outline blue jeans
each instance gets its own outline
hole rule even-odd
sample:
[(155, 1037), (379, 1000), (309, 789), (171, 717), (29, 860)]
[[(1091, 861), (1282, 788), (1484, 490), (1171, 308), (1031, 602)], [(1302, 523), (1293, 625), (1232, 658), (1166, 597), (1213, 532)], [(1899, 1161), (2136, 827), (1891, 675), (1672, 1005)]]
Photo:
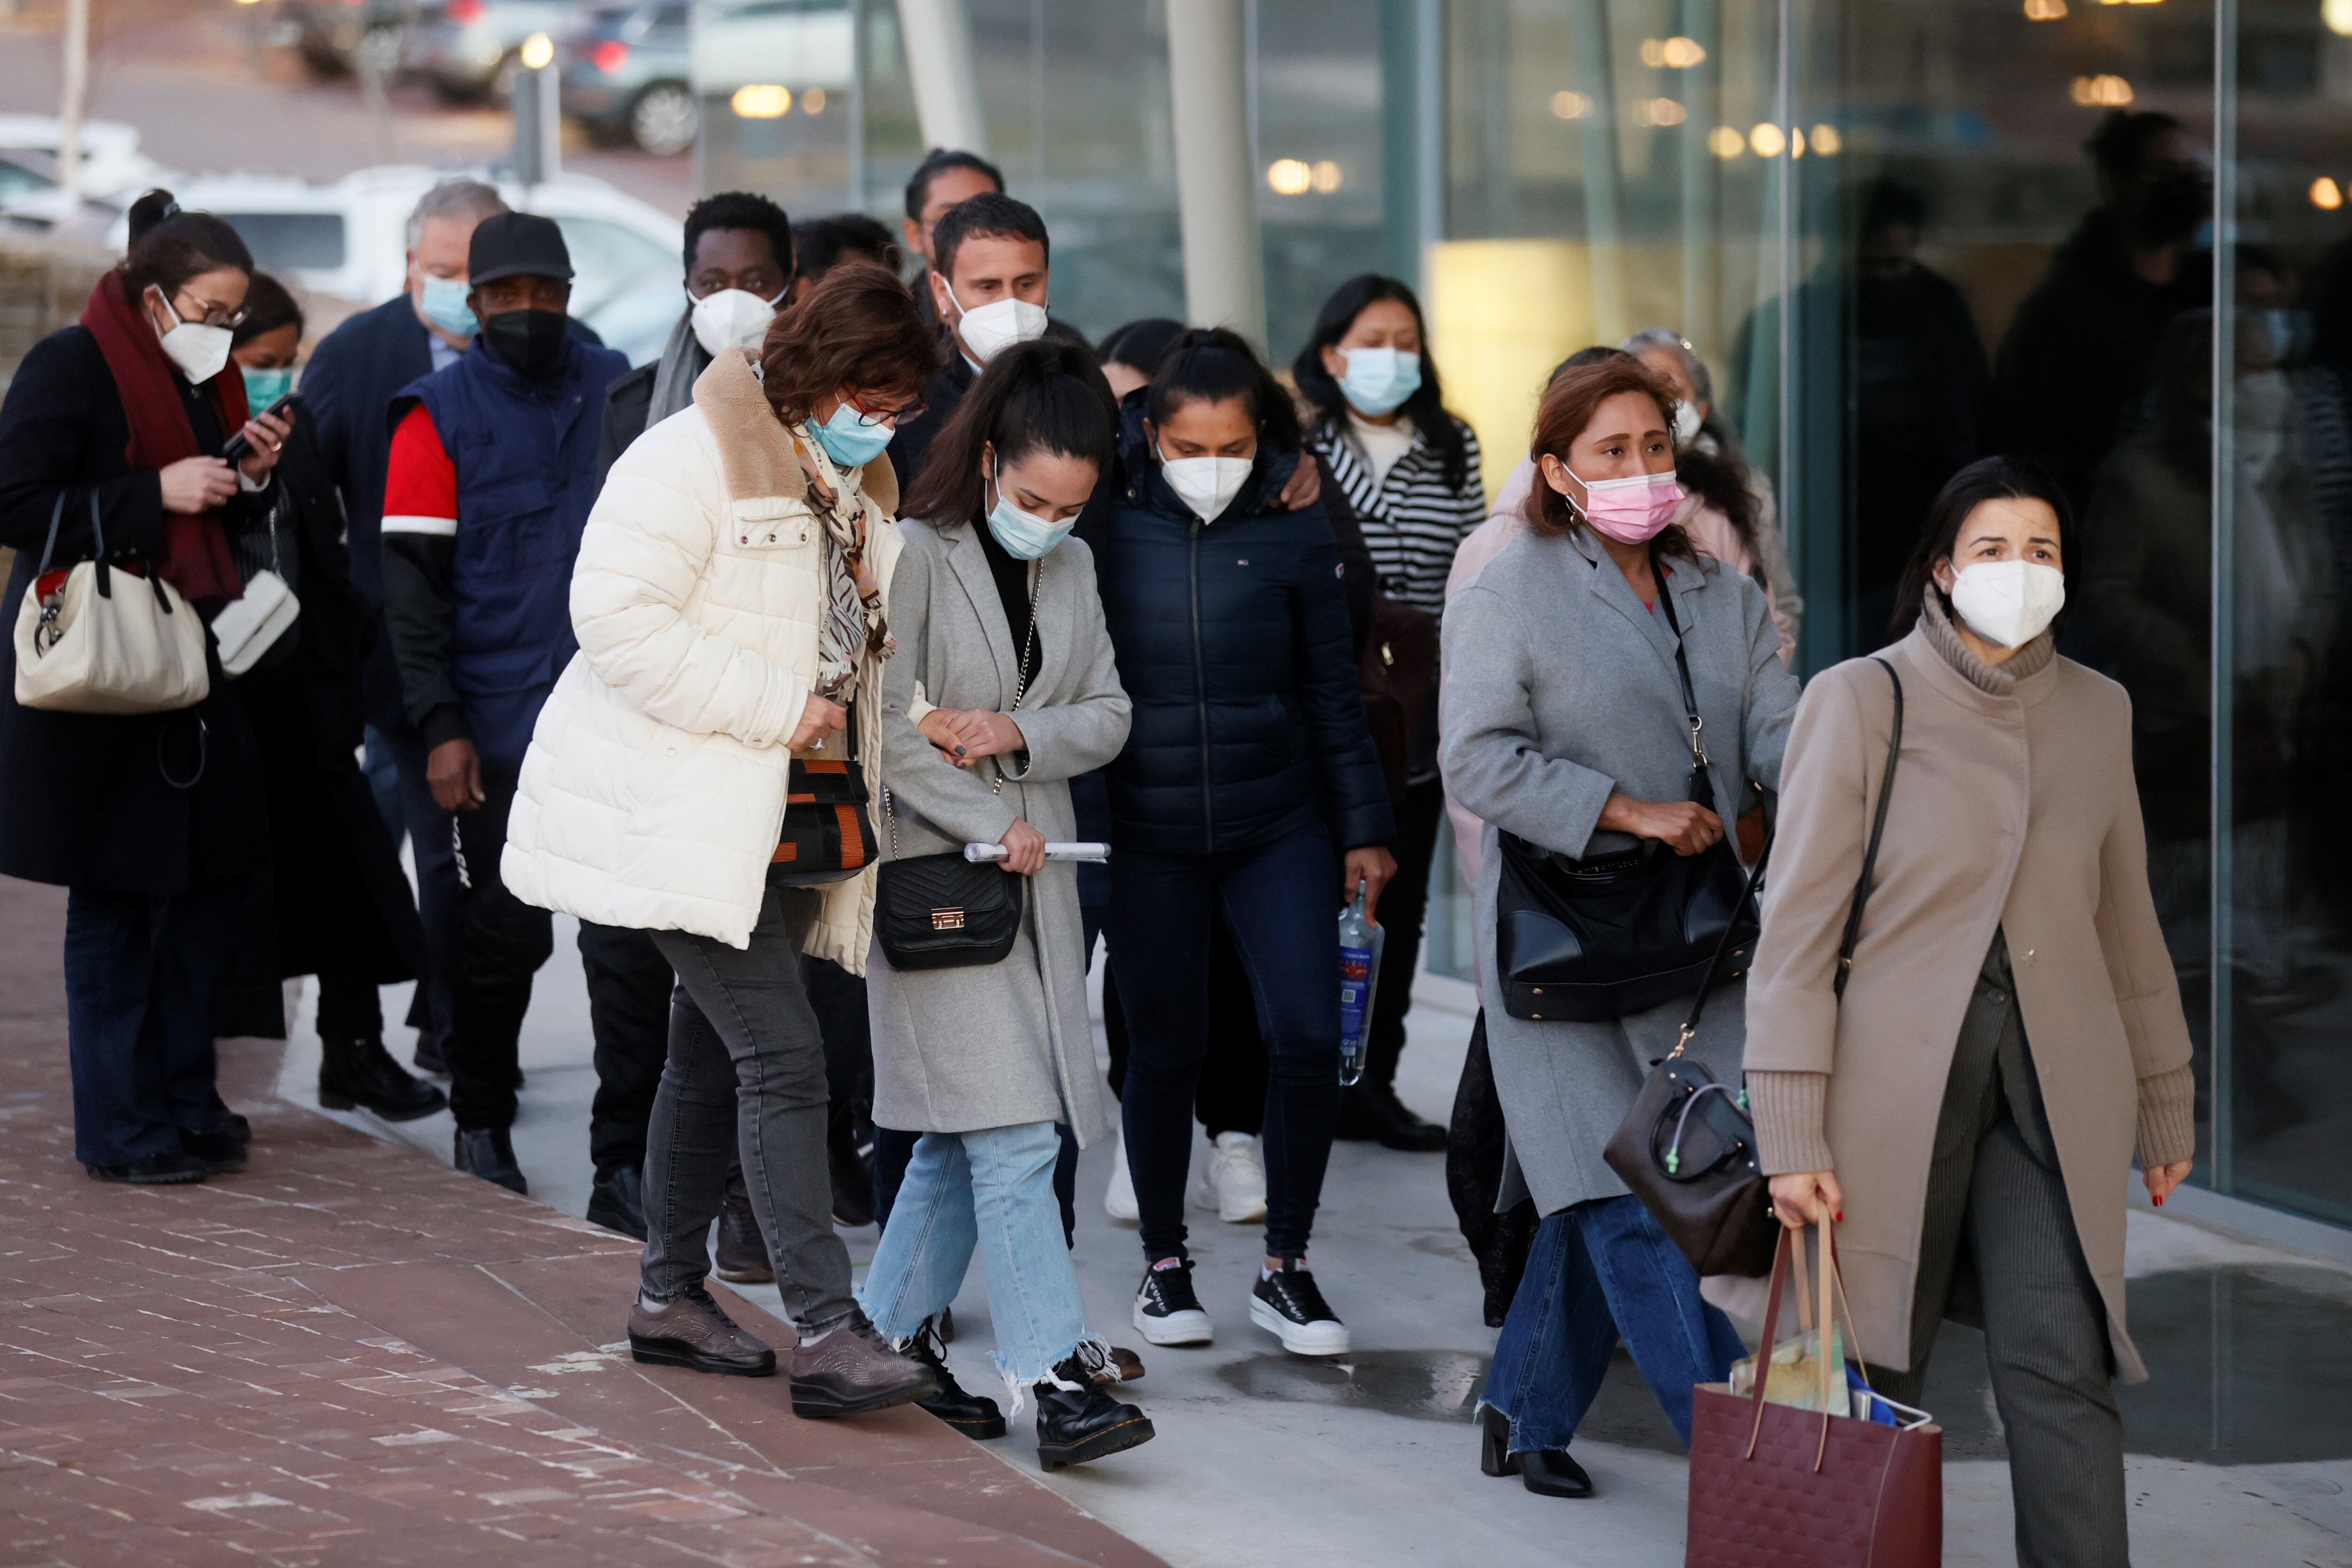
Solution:
[(1601, 1385), (1622, 1333), (1638, 1368), (1683, 1442), (1689, 1442), (1695, 1385), (1725, 1380), (1745, 1347), (1725, 1314), (1700, 1300), (1697, 1275), (1636, 1198), (1627, 1196), (1580, 1204), (1543, 1218), (1500, 1335), (1482, 1403), (1511, 1418), (1510, 1452), (1567, 1448)]
[(1262, 1135), (1268, 1196), (1265, 1252), (1283, 1259), (1304, 1256), (1329, 1155), (1338, 1109), (1339, 963), (1337, 936), (1340, 869), (1328, 833), (1318, 829), (1249, 848), (1201, 855), (1161, 855), (1121, 849), (1112, 857), (1112, 900), (1108, 925), (1112, 967), (1129, 1029), (1129, 1061), (1121, 1092), (1123, 1121), (1147, 1260), (1185, 1256), (1184, 1191), (1192, 1153), (1194, 1094), (1207, 1046), (1212, 910), (1221, 911), (1255, 1003), (1270, 1074)]
[(83, 888), (70, 889), (63, 939), (77, 1159), (90, 1166), (120, 1166), (181, 1148), (180, 1134), (217, 1132), (227, 1111), (216, 1092), (213, 1019), (215, 996), (227, 968), (242, 902), (241, 884), (226, 882), (165, 895)]
[(925, 1133), (918, 1142), (859, 1299), (878, 1330), (898, 1343), (952, 1302), (976, 1249), (981, 1256), (997, 1346), (991, 1358), (1017, 1399), (1087, 1337), (1084, 1312), (1051, 1181), (1062, 1144), (1055, 1124), (1036, 1123), (958, 1134)]

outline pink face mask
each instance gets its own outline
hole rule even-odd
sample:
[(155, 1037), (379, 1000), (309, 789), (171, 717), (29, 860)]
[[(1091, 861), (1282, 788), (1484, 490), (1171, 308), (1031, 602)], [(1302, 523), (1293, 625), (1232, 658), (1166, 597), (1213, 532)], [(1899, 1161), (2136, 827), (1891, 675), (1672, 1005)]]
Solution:
[(1590, 525), (1603, 535), (1624, 544), (1640, 544), (1649, 541), (1671, 522), (1686, 496), (1673, 471), (1583, 482), (1588, 498), (1581, 510)]

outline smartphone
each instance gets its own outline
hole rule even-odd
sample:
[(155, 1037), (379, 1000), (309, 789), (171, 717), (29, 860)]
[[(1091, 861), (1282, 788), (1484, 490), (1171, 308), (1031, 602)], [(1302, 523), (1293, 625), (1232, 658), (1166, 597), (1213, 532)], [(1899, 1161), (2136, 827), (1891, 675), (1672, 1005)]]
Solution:
[[(251, 450), (242, 428), (231, 436), (225, 445), (222, 455), (223, 459), (232, 465), (238, 463)], [(302, 400), (299, 392), (291, 392), (280, 398), (262, 413), (268, 414), (291, 417), (298, 411)]]

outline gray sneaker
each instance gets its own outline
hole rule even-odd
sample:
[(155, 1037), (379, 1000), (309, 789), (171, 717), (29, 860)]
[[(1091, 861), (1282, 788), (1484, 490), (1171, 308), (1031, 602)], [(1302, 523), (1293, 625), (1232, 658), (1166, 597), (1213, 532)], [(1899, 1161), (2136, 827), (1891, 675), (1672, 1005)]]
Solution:
[(649, 1311), (640, 1298), (628, 1317), (628, 1338), (633, 1358), (639, 1363), (684, 1366), (699, 1372), (746, 1376), (768, 1376), (776, 1371), (776, 1354), (770, 1346), (733, 1323), (699, 1284), (683, 1297)]
[(895, 1350), (860, 1311), (853, 1306), (852, 1314), (815, 1339), (803, 1339), (793, 1354), (790, 1371), (793, 1413), (805, 1418), (826, 1419), (865, 1413), (931, 1397), (938, 1389), (932, 1371), (920, 1361)]

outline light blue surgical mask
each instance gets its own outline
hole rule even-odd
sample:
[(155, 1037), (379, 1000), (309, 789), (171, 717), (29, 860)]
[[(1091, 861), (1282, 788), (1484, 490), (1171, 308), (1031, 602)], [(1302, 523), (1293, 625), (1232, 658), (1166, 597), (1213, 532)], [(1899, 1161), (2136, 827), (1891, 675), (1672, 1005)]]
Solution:
[(292, 368), (259, 369), (240, 367), (250, 411), (257, 413), (266, 411), (292, 390), (296, 372)]
[(864, 423), (857, 411), (845, 400), (840, 402), (825, 422), (814, 427), (814, 433), (833, 464), (845, 469), (859, 467), (881, 455), (895, 436), (894, 426)]
[(432, 326), (453, 337), (471, 337), (478, 332), (478, 321), (468, 304), (469, 287), (465, 280), (428, 275), (425, 276), (419, 310)]
[(1406, 402), (1422, 385), (1421, 361), (1418, 353), (1402, 352), (1392, 348), (1340, 349), (1348, 369), (1339, 383), (1349, 405), (1360, 413), (1374, 416), (1387, 415)]
[(1022, 560), (1036, 560), (1051, 553), (1071, 534), (1076, 517), (1054, 524), (1017, 507), (999, 487), (999, 497), (985, 519), (991, 532), (1010, 556)]

